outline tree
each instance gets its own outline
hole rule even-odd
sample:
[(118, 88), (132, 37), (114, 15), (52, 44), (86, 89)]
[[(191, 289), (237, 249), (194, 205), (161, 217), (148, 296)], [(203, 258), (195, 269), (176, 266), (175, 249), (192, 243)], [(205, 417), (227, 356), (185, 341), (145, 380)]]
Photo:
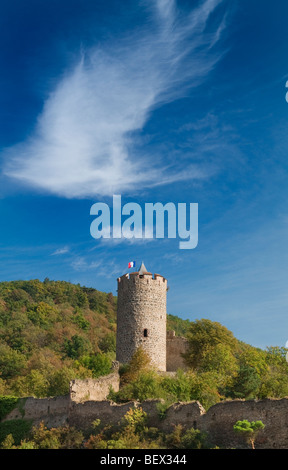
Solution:
[(99, 347), (101, 350), (102, 351), (106, 353), (109, 352), (116, 352), (116, 337), (115, 333), (112, 332), (107, 334), (99, 341)]
[(258, 421), (254, 421), (250, 422), (247, 420), (240, 420), (236, 422), (236, 423), (233, 427), (234, 431), (244, 436), (245, 440), (247, 440), (251, 445), (253, 450), (254, 448), (255, 450), (255, 440), (258, 433), (261, 429), (264, 429), (265, 425), (260, 420)]
[(33, 309), (28, 310), (27, 315), (30, 320), (36, 325), (44, 327), (47, 326), (53, 322), (57, 320), (58, 312), (57, 308), (50, 305), (45, 302), (41, 301), (32, 308)]
[(217, 375), (217, 386), (220, 394), (223, 394), (226, 388), (230, 386), (239, 369), (239, 364), (236, 355), (239, 345), (238, 341), (230, 331), (220, 323), (205, 319), (192, 322), (187, 336), (188, 342), (188, 350), (183, 356), (188, 366), (197, 374), (210, 373)]
[(76, 334), (70, 339), (72, 340), (67, 339), (65, 340), (64, 345), (64, 350), (68, 357), (72, 358), (73, 359), (78, 359), (78, 358), (91, 350), (91, 346), (88, 340), (81, 336)]
[(17, 375), (22, 371), (26, 364), (26, 360), (25, 356), (18, 351), (13, 349), (5, 344), (0, 344), (0, 362), (1, 378), (6, 379), (10, 378)]
[(225, 393), (226, 396), (230, 396), (232, 398), (243, 398), (247, 399), (252, 398), (256, 398), (258, 395), (259, 389), (261, 385), (261, 380), (254, 367), (247, 365), (242, 365), (241, 363), (239, 371), (232, 383), (231, 386), (226, 388)]
[(133, 381), (138, 377), (139, 373), (146, 372), (150, 371), (154, 369), (149, 356), (145, 350), (141, 347), (139, 347), (132, 356), (131, 360), (127, 366), (125, 371), (121, 377), (121, 382), (122, 384)]
[(99, 353), (101, 354), (91, 355), (86, 355), (81, 357), (79, 361), (79, 363), (85, 367), (86, 368), (92, 371), (92, 374), (93, 378), (97, 378), (97, 377), (106, 375), (110, 373), (111, 373), (112, 363), (111, 359), (105, 354)]
[[(204, 372), (219, 367), (223, 367), (227, 372), (227, 365), (234, 367), (235, 361), (233, 354), (237, 347), (237, 341), (233, 334), (228, 329), (217, 322), (213, 322), (207, 319), (202, 319), (191, 323), (190, 329), (187, 335), (189, 345), (187, 353), (184, 356), (188, 365), (194, 369)], [(211, 365), (211, 360), (213, 360), (213, 365)]]
[(259, 398), (264, 398), (268, 397), (279, 398), (286, 397), (288, 394), (288, 364), (286, 358), (287, 348), (272, 347), (268, 347), (266, 354), (267, 372), (261, 378), (262, 382), (259, 394)]

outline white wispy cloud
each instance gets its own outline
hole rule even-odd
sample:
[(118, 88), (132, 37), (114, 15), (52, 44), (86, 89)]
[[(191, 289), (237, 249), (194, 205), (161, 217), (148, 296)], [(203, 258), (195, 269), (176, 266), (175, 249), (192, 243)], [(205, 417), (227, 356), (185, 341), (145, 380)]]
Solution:
[(81, 256), (76, 256), (71, 263), (71, 266), (77, 271), (82, 271), (93, 270), (99, 268), (101, 265), (101, 261), (87, 261), (85, 257)]
[(113, 277), (121, 272), (122, 267), (112, 259), (104, 262), (103, 259), (90, 259), (92, 258), (87, 259), (87, 257), (83, 256), (76, 256), (71, 263), (71, 267), (76, 271), (79, 272), (95, 271), (99, 276), (103, 276), (108, 278)]
[(83, 53), (79, 63), (62, 78), (44, 104), (42, 112), (38, 117), (34, 132), (27, 140), (4, 151), (5, 166), (3, 172), (7, 176), (30, 186), (58, 195), (70, 198), (109, 195), (133, 190), (138, 187), (148, 187), (180, 180), (206, 178), (208, 173), (200, 166), (186, 164), (185, 169), (179, 164), (173, 168), (165, 165), (165, 156), (148, 156), (135, 147), (133, 137), (145, 124), (156, 106), (172, 101), (184, 94), (188, 87), (197, 87), (213, 68), (221, 55), (214, 47), (221, 36), (225, 21), (221, 18), (212, 31), (209, 22), (211, 15), (223, 0), (204, 0), (187, 15), (181, 15), (174, 0), (145, 1), (151, 16), (150, 23), (125, 36), (122, 41), (101, 47), (97, 46)]
[(54, 256), (62, 255), (65, 254), (69, 253), (70, 250), (69, 247), (65, 246), (66, 247), (59, 248), (55, 250), (52, 254)]

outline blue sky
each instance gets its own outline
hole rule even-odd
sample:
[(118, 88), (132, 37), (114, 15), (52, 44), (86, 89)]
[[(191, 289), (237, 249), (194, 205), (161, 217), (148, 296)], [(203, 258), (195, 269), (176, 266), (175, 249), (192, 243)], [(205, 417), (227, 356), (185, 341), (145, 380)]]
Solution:
[[(156, 0), (128, 1), (54, 0), (1, 1), (0, 54), (0, 151), (1, 162), (0, 211), (1, 223), (0, 252), (1, 260), (0, 281), (20, 279), (45, 279), (66, 280), (116, 294), (116, 278), (127, 271), (128, 260), (144, 261), (150, 271), (164, 274), (169, 283), (167, 312), (192, 320), (206, 318), (223, 323), (239, 339), (258, 347), (284, 346), (288, 338), (287, 248), (288, 232), (287, 194), (288, 104), (285, 99), (288, 76), (288, 3), (278, 0), (277, 5), (269, 0), (206, 0), (188, 1)], [(179, 239), (130, 240), (92, 239), (90, 207), (97, 202), (105, 202), (111, 207), (113, 194), (121, 194), (123, 203), (135, 202), (143, 206), (147, 202), (199, 203), (199, 243), (194, 250), (179, 250)]]

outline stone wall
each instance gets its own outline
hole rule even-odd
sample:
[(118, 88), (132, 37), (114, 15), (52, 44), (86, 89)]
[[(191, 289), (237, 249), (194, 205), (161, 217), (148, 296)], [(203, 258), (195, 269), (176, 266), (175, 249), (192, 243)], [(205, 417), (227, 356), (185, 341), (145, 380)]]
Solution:
[(66, 425), (68, 421), (70, 402), (70, 395), (40, 399), (32, 397), (24, 398), (22, 399), (23, 405), (20, 409), (17, 407), (7, 415), (3, 421), (18, 419), (32, 420), (33, 425), (38, 425), (42, 420), (47, 427), (56, 427)]
[(116, 348), (116, 358), (120, 363), (125, 364), (129, 362), (137, 349), (141, 347), (147, 352), (158, 371), (166, 371), (166, 319), (167, 315), (166, 310), (167, 280), (162, 276), (155, 274), (154, 276), (150, 273), (140, 274), (137, 272), (118, 277), (117, 327)]
[(82, 403), (71, 402), (69, 413), (69, 425), (74, 426), (79, 429), (86, 431), (93, 428), (93, 421), (100, 419), (102, 425), (117, 425), (121, 420), (130, 408), (136, 407), (136, 402), (129, 402), (121, 405), (108, 401), (89, 401)]
[(70, 395), (71, 401), (78, 402), (83, 402), (91, 400), (97, 401), (101, 401), (106, 399), (109, 393), (111, 386), (115, 392), (119, 391), (120, 378), (118, 372), (116, 371), (106, 376), (102, 376), (96, 379), (91, 379), (91, 378), (80, 380), (82, 379), (75, 379), (70, 382)]
[(288, 397), (281, 399), (249, 400), (233, 400), (219, 403), (213, 406), (204, 414), (199, 422), (199, 429), (208, 432), (210, 440), (214, 445), (238, 448), (248, 446), (243, 442), (243, 438), (233, 432), (233, 426), (237, 420), (241, 420), (246, 419), (250, 421), (261, 420), (265, 426), (264, 430), (260, 432), (256, 440), (256, 448), (271, 448), (288, 449)]
[(233, 431), (233, 426), (237, 420), (246, 419), (250, 421), (261, 420), (266, 427), (258, 435), (254, 446), (259, 449), (288, 449), (288, 398), (278, 399), (252, 400), (247, 401), (241, 400), (233, 400), (219, 403), (213, 406), (206, 412), (199, 402), (195, 401), (186, 403), (175, 403), (168, 408), (164, 419), (160, 419), (158, 405), (161, 400), (147, 400), (141, 403), (137, 402), (131, 402), (119, 405), (109, 401), (93, 401), (79, 402), (71, 401), (69, 396), (43, 399), (27, 398), (21, 411), (16, 408), (4, 419), (27, 419), (32, 420), (34, 424), (39, 424), (42, 420), (49, 428), (66, 424), (85, 430), (91, 429), (94, 420), (100, 419), (102, 424), (118, 424), (130, 408), (141, 407), (147, 412), (149, 420), (149, 426), (155, 426), (165, 432), (171, 432), (177, 424), (181, 424), (184, 429), (194, 428), (207, 433), (211, 447), (240, 448), (248, 447), (244, 440)]
[(186, 353), (188, 348), (188, 341), (185, 337), (175, 336), (175, 331), (167, 331), (166, 348), (166, 371), (176, 371), (179, 369), (186, 370), (187, 368), (182, 354)]

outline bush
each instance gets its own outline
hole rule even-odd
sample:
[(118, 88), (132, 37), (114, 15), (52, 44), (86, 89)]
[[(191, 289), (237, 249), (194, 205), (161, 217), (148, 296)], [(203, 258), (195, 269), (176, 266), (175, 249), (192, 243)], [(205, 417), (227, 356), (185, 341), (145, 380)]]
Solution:
[(105, 336), (99, 341), (99, 347), (104, 353), (111, 352), (116, 352), (116, 336), (114, 333), (110, 333)]
[(79, 326), (82, 330), (86, 331), (90, 329), (90, 324), (88, 320), (86, 319), (81, 311), (79, 311), (75, 316), (73, 320), (73, 322)]
[(82, 356), (79, 361), (80, 364), (86, 368), (92, 371), (92, 377), (95, 378), (106, 375), (110, 373), (111, 373), (112, 362), (110, 358), (105, 354), (95, 354), (97, 355), (92, 355)]
[(121, 376), (121, 384), (128, 383), (138, 378), (139, 374), (144, 372), (153, 371), (154, 369), (149, 356), (145, 350), (140, 346), (133, 355), (131, 360), (125, 369), (125, 372)]
[(2, 444), (2, 448), (32, 449), (76, 449), (81, 448), (84, 440), (84, 437), (81, 431), (77, 431), (74, 427), (65, 426), (48, 429), (42, 421), (39, 426), (30, 427), (29, 432), (23, 433), (23, 437), (19, 440), (19, 436), (15, 440), (15, 433), (8, 434)]
[(108, 427), (103, 429), (96, 435), (91, 435), (85, 444), (84, 447), (88, 449), (139, 449), (158, 448), (161, 446), (160, 439), (160, 434), (158, 430), (154, 428), (146, 428), (147, 420), (147, 414), (140, 408), (131, 408), (125, 415), (121, 421), (119, 429), (113, 432), (113, 428)]
[(81, 448), (84, 437), (81, 431), (76, 430), (74, 427), (64, 426), (56, 428), (47, 429), (47, 428), (42, 421), (39, 426), (33, 427), (31, 435), (31, 440), (36, 444), (37, 448), (42, 449), (72, 449)]
[(26, 360), (25, 356), (18, 351), (13, 349), (8, 345), (4, 344), (0, 344), (0, 367), (2, 378), (5, 379), (13, 377), (20, 373), (26, 365)]
[(207, 438), (206, 434), (197, 429), (191, 428), (186, 431), (181, 438), (182, 448), (187, 449), (198, 449), (205, 448), (206, 446), (206, 440)]
[(14, 419), (16, 420), (11, 420), (3, 422), (0, 423), (0, 443), (2, 443), (6, 437), (10, 434), (11, 434), (14, 440), (16, 445), (19, 445), (21, 441), (22, 440), (28, 436), (32, 426), (32, 421), (20, 419)]
[(138, 377), (129, 383), (120, 388), (119, 392), (115, 392), (108, 397), (117, 402), (127, 402), (132, 400), (136, 400), (141, 401), (151, 398), (159, 398), (163, 395), (160, 386), (160, 378), (155, 374), (146, 372), (138, 373)]
[(166, 437), (166, 443), (168, 446), (168, 448), (185, 449), (200, 449), (206, 447), (206, 434), (201, 432), (197, 429), (191, 428), (185, 431), (184, 432), (183, 426), (180, 424), (176, 425), (172, 433), (168, 434)]
[(91, 349), (91, 345), (89, 341), (85, 338), (81, 336), (76, 334), (70, 339), (66, 339), (64, 343), (64, 351), (69, 358), (75, 359), (79, 359), (82, 355), (87, 354)]
[(244, 437), (245, 441), (251, 444), (253, 450), (254, 448), (255, 450), (255, 440), (258, 433), (261, 429), (264, 429), (265, 425), (260, 420), (256, 421), (249, 422), (248, 420), (244, 419), (244, 420), (240, 421), (242, 420), (237, 421), (233, 428), (236, 433), (238, 433)]
[(44, 327), (46, 327), (56, 320), (58, 315), (58, 311), (56, 307), (50, 305), (45, 302), (40, 302), (32, 308), (27, 313), (28, 318), (36, 325)]
[(19, 403), (19, 398), (12, 396), (1, 396), (0, 399), (0, 421), (4, 418), (15, 408), (16, 408), (18, 401)]

